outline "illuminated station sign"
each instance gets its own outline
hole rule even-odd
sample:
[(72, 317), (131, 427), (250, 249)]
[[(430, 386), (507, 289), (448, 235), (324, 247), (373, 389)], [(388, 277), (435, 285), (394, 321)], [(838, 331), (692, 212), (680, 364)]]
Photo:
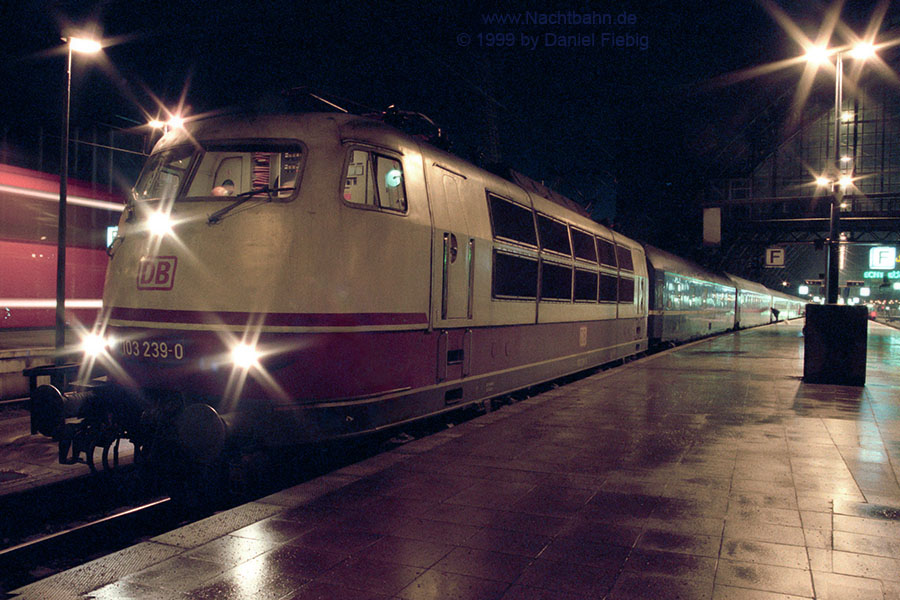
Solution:
[(864, 273), (863, 277), (867, 279), (900, 279), (900, 270), (897, 270), (897, 249), (894, 247), (875, 247), (870, 249), (869, 254), (869, 270)]

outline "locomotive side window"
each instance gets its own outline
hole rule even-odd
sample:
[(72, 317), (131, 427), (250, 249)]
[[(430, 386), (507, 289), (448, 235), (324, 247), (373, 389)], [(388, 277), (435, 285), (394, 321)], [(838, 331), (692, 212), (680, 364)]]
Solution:
[(572, 297), (572, 268), (567, 266), (551, 263), (546, 261), (542, 261), (541, 276), (541, 300), (552, 300), (571, 301)]
[(613, 267), (617, 267), (616, 253), (615, 246), (610, 242), (601, 238), (597, 238), (597, 245), (601, 264)]
[(511, 201), (502, 198), (493, 194), (488, 193), (491, 222), (494, 237), (508, 240), (525, 244), (536, 248), (537, 244), (533, 215), (530, 209)]
[(618, 302), (629, 304), (634, 302), (635, 284), (633, 279), (623, 277), (618, 280), (618, 289), (619, 295)]
[(553, 219), (538, 213), (537, 218), (541, 249), (554, 252), (568, 256), (572, 255), (568, 232), (568, 229), (565, 223)]
[(400, 212), (406, 212), (407, 206), (401, 163), (396, 159), (363, 150), (351, 150), (344, 183), (343, 198), (348, 203)]
[(497, 251), (493, 252), (493, 272), (492, 295), (497, 298), (536, 299), (538, 272), (538, 263), (536, 259)]
[(152, 155), (144, 167), (134, 190), (136, 199), (148, 201), (159, 200), (170, 200), (174, 199), (189, 169), (194, 153), (193, 147), (181, 147), (171, 149)]
[(604, 274), (601, 273), (600, 278), (599, 300), (602, 302), (616, 302), (618, 298), (618, 279), (616, 276)]
[(598, 273), (580, 269), (576, 269), (575, 274), (575, 280), (574, 297), (576, 301), (587, 301), (596, 302), (598, 295)]
[(576, 258), (588, 261), (593, 263), (597, 263), (597, 254), (593, 236), (575, 228), (571, 228), (572, 240), (574, 248), (574, 253)]
[(407, 207), (404, 189), (402, 168), (400, 162), (394, 159), (382, 156), (376, 156), (376, 167), (380, 207), (405, 213)]
[(620, 269), (630, 271), (634, 271), (631, 251), (628, 247), (616, 245), (616, 253)]

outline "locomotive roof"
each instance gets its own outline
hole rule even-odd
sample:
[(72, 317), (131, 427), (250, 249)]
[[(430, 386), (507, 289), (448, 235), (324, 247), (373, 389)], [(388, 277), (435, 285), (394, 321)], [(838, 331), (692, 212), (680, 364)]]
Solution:
[[(291, 138), (302, 139), (311, 132), (321, 132), (330, 125), (337, 127), (342, 138), (377, 135), (385, 145), (409, 145), (428, 144), (434, 151), (445, 152), (417, 136), (412, 136), (378, 119), (352, 114), (329, 112), (273, 115), (249, 114), (233, 114), (213, 116), (189, 122), (185, 129), (176, 129), (164, 135), (157, 144), (153, 151), (173, 145), (191, 143), (196, 140), (216, 140), (232, 138), (260, 139)], [(497, 175), (532, 194), (542, 197), (590, 220), (590, 213), (576, 202), (551, 189), (546, 185), (510, 168), (506, 168), (499, 172), (493, 172), (474, 165), (461, 157), (457, 157), (472, 167)]]

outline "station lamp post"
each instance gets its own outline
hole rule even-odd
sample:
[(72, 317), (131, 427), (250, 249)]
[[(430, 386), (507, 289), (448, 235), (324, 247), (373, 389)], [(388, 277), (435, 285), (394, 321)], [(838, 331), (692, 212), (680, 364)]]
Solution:
[(100, 51), (101, 45), (98, 41), (87, 38), (71, 36), (63, 39), (67, 46), (66, 84), (62, 122), (59, 207), (58, 218), (58, 233), (55, 332), (55, 364), (60, 364), (64, 361), (65, 333), (65, 296), (67, 205), (69, 126), (71, 95), (71, 84), (72, 58), (73, 52), (90, 54)]
[[(850, 175), (843, 172), (840, 139), (840, 128), (844, 116), (842, 112), (843, 102), (843, 55), (848, 52), (853, 58), (864, 60), (874, 55), (874, 47), (868, 43), (860, 43), (849, 49), (840, 49), (833, 52), (835, 56), (834, 161), (832, 178), (822, 177), (816, 179), (819, 186), (831, 184), (832, 188), (832, 200), (830, 210), (828, 247), (825, 276), (826, 304), (836, 304), (838, 299), (839, 276), (840, 212), (845, 188), (852, 184), (852, 164)], [(807, 60), (820, 63), (827, 60), (831, 52), (821, 47), (813, 47), (807, 53)]]

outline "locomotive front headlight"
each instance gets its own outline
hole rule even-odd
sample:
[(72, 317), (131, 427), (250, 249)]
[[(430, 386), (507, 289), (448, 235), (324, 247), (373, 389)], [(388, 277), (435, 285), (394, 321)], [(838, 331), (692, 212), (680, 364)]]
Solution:
[(81, 349), (86, 357), (95, 358), (103, 354), (109, 346), (110, 341), (101, 335), (96, 333), (89, 333), (82, 338), (81, 345)]
[(172, 232), (172, 221), (169, 214), (163, 211), (159, 211), (150, 214), (147, 219), (147, 228), (153, 236), (162, 237)]
[(244, 369), (248, 369), (259, 364), (259, 359), (261, 355), (254, 345), (244, 343), (240, 343), (233, 348), (231, 352), (231, 359), (233, 364), (237, 367)]

